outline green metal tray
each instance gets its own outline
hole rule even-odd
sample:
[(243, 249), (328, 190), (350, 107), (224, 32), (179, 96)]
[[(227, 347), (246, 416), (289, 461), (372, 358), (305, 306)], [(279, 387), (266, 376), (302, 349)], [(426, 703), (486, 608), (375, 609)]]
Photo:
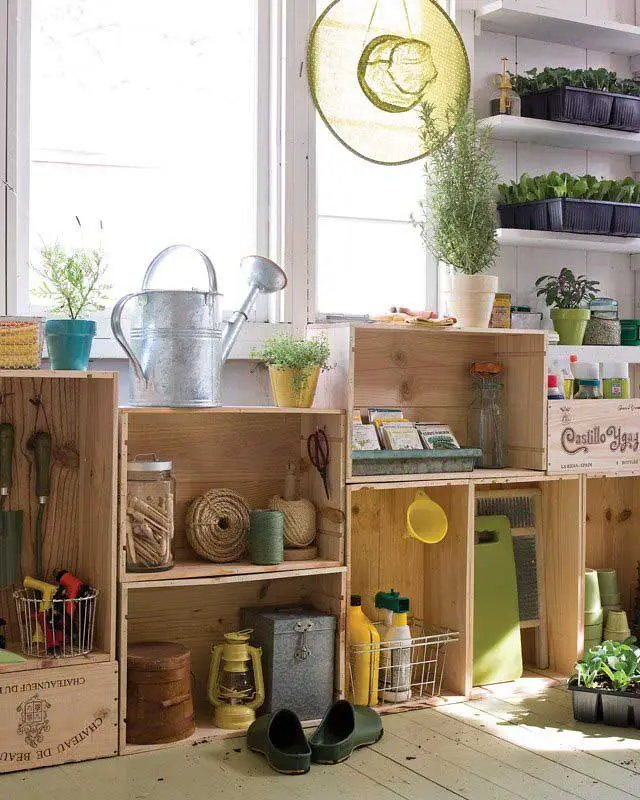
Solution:
[(459, 449), (425, 450), (398, 450), (352, 451), (352, 475), (357, 476), (382, 475), (406, 475), (472, 471), (476, 463), (482, 456), (482, 450), (475, 448), (463, 448)]

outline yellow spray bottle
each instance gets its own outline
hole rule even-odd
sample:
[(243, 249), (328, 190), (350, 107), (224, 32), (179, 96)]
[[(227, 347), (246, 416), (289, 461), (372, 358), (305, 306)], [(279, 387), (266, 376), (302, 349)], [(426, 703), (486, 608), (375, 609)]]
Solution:
[(377, 705), (378, 699), (379, 648), (380, 636), (376, 628), (363, 612), (360, 595), (351, 595), (350, 605), (348, 611), (348, 629), (350, 648), (350, 698), (355, 705)]

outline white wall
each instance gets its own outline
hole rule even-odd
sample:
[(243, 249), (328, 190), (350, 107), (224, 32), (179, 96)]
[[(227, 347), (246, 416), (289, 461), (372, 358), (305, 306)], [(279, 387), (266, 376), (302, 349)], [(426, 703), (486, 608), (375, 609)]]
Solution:
[[(601, 281), (601, 294), (619, 299), (621, 317), (638, 316), (633, 304), (634, 282), (629, 256), (622, 254), (591, 253), (553, 249), (503, 247), (495, 272), (500, 278), (500, 290), (511, 293), (513, 303), (530, 305), (546, 312), (544, 303), (536, 299), (533, 284), (541, 274), (557, 273), (564, 265)], [(474, 41), (474, 104), (479, 117), (489, 116), (489, 101), (494, 89), (491, 79), (501, 68), (500, 57), (510, 58), (509, 69), (521, 72), (533, 68), (564, 66), (571, 68), (606, 67), (625, 77), (630, 76), (630, 65), (627, 57), (488, 32), (484, 32)], [(599, 177), (616, 178), (631, 175), (630, 157), (507, 142), (494, 142), (501, 180), (517, 179), (524, 172), (534, 175), (554, 170), (577, 174), (590, 173)], [(544, 7), (560, 9), (565, 13), (574, 13), (631, 24), (636, 24), (636, 0), (545, 0)]]

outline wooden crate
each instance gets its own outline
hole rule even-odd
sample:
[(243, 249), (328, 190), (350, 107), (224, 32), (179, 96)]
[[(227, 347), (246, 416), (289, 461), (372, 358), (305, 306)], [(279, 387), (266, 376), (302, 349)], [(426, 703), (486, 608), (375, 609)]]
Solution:
[(118, 665), (114, 662), (102, 664), (92, 664), (62, 667), (38, 671), (4, 674), (0, 675), (0, 774), (16, 771), (117, 755), (118, 709)]
[[(43, 531), (43, 565), (46, 578), (52, 582), (57, 569), (68, 569), (99, 590), (94, 651), (88, 661), (113, 661), (116, 657), (116, 535), (117, 499), (117, 374), (110, 372), (42, 372), (0, 371), (0, 420), (14, 424), (16, 437), (13, 462), (13, 486), (7, 508), (24, 510), (24, 523), (21, 576), (34, 575), (34, 526), (39, 505), (34, 490), (34, 468), (27, 442), (33, 433), (36, 416), (35, 400), (40, 396), (42, 404), (38, 416), (38, 429), (50, 431), (52, 437), (51, 494), (45, 513)], [(11, 649), (18, 650), (19, 634), (11, 588), (0, 591), (0, 616), (8, 620)], [(20, 669), (49, 668), (62, 662), (49, 659), (32, 659)], [(0, 671), (15, 671), (17, 667), (11, 666)]]
[[(345, 683), (344, 667), (346, 567), (334, 567), (331, 571), (302, 569), (294, 573), (278, 573), (271, 578), (247, 575), (201, 578), (149, 585), (139, 583), (123, 584), (121, 588), (121, 606), (122, 620), (120, 633), (121, 697), (126, 698), (127, 648), (129, 643), (145, 641), (169, 641), (184, 644), (191, 652), (194, 694), (197, 728), (189, 742), (241, 736), (244, 732), (220, 730), (213, 725), (212, 709), (207, 700), (207, 685), (212, 645), (222, 642), (223, 633), (239, 629), (241, 607), (307, 604), (336, 616), (335, 687), (336, 698), (343, 696)], [(121, 708), (120, 731), (120, 750), (122, 754), (166, 748), (174, 745), (126, 745), (126, 700), (122, 701)]]
[[(227, 408), (204, 409), (122, 409), (121, 414), (120, 477), (120, 496), (126, 498), (126, 459), (142, 453), (158, 453), (173, 461), (173, 473), (176, 483), (176, 566), (170, 571), (152, 574), (126, 573), (125, 522), (125, 503), (120, 504), (120, 578), (127, 582), (164, 582), (181, 579), (295, 571), (305, 568), (330, 568), (344, 564), (345, 507), (344, 470), (345, 458), (344, 449), (345, 433), (344, 412), (315, 409)], [(299, 496), (311, 500), (318, 510), (317, 527), (318, 559), (306, 562), (285, 562), (274, 567), (258, 567), (246, 561), (229, 564), (216, 564), (202, 560), (189, 548), (185, 531), (185, 520), (188, 507), (199, 495), (212, 488), (226, 488), (239, 492), (253, 508), (267, 508), (270, 498), (283, 492), (285, 478), (290, 462), (299, 466)], [(307, 452), (307, 436), (319, 428), (325, 428), (330, 446), (329, 480), (330, 496), (327, 500), (320, 475), (310, 463)]]
[[(450, 425), (462, 446), (470, 444), (468, 424), (474, 394), (470, 368), (473, 361), (500, 361), (505, 365), (504, 394), (507, 417), (505, 461), (509, 468), (544, 470), (546, 466), (546, 335), (542, 332), (508, 330), (420, 329), (388, 325), (360, 325), (318, 326), (309, 327), (309, 336), (322, 331), (328, 336), (332, 351), (331, 360), (336, 366), (320, 378), (318, 400), (321, 404), (358, 410), (372, 406), (401, 407), (408, 419), (416, 421), (436, 421)], [(367, 483), (367, 477), (352, 477), (350, 456), (347, 461), (347, 482)], [(370, 479), (382, 482), (403, 481), (403, 476), (379, 476)], [(348, 415), (348, 450), (351, 442), (351, 414)]]
[(640, 471), (640, 400), (600, 400), (596, 402), (575, 400), (571, 401), (549, 401), (548, 406), (548, 471), (563, 473), (619, 473)]

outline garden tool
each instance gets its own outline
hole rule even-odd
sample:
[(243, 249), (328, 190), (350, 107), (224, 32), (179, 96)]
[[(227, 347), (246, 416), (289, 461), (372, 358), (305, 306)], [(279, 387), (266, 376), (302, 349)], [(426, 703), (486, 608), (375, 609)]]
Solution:
[(41, 597), (39, 607), (36, 616), (36, 623), (34, 631), (33, 640), (36, 643), (45, 643), (44, 629), (50, 626), (46, 626), (46, 612), (52, 611), (53, 605), (52, 601), (58, 590), (58, 587), (40, 580), (35, 579), (31, 577), (25, 577), (23, 584), (25, 589), (31, 589), (41, 593)]
[(39, 581), (43, 579), (42, 548), (42, 532), (43, 520), (46, 504), (50, 494), (50, 469), (52, 442), (50, 434), (45, 431), (37, 431), (30, 442), (30, 446), (33, 451), (36, 471), (35, 490), (39, 504), (35, 527), (35, 553), (36, 575)]
[(443, 509), (422, 491), (418, 491), (414, 500), (407, 509), (406, 522), (409, 535), (424, 543), (434, 544), (440, 542), (446, 535), (448, 528), (448, 519)]
[(65, 601), (64, 606), (65, 612), (70, 619), (73, 620), (76, 612), (76, 600), (81, 597), (85, 596), (90, 587), (70, 572), (66, 570), (57, 572), (56, 579), (59, 585), (58, 593)]
[(10, 586), (16, 581), (20, 567), (21, 558), (23, 523), (23, 511), (15, 511), (5, 510), (5, 505), (10, 494), (12, 483), (12, 465), (15, 436), (13, 425), (8, 422), (0, 423), (0, 586)]

